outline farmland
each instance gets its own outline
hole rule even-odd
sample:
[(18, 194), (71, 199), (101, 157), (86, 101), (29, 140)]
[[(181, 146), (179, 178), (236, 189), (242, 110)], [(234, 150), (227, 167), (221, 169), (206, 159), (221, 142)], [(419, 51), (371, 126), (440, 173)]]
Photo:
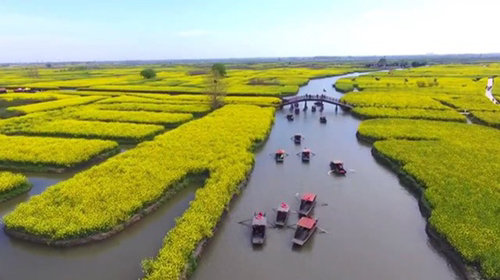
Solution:
[[(429, 220), (432, 227), (440, 234), (470, 263), (479, 263), (483, 274), (490, 278), (498, 278), (500, 274), (499, 244), (500, 228), (498, 222), (498, 214), (500, 178), (497, 173), (500, 151), (498, 130), (481, 125), (498, 128), (498, 119), (500, 115), (500, 106), (490, 101), (484, 94), (488, 77), (500, 74), (500, 65), (495, 64), (487, 65), (452, 65), (436, 66), (369, 74), (361, 77), (341, 79), (337, 86), (346, 92), (356, 89), (361, 91), (344, 94), (343, 100), (357, 104), (354, 113), (364, 118), (376, 118), (362, 122), (357, 133), (360, 139), (374, 143), (373, 152), (376, 157), (390, 163), (393, 168), (405, 176), (411, 176), (417, 184), (425, 189), (422, 199), (426, 201), (432, 210)], [(459, 124), (455, 122), (464, 122), (465, 118), (456, 112), (464, 110), (470, 112), (470, 119), (480, 125)], [(448, 122), (432, 121), (428, 120), (439, 120)]]
[[(164, 67), (153, 65), (152, 68), (158, 73), (154, 79), (144, 79), (138, 74), (143, 68), (133, 67), (126, 67), (118, 68), (108, 67), (95, 69), (83, 67), (79, 68), (53, 69), (37, 69), (38, 75), (30, 78), (26, 76), (27, 69), (0, 69), (0, 87), (8, 87), (12, 88), (19, 87), (54, 89), (64, 88), (75, 88), (85, 90), (94, 90), (106, 92), (113, 91), (126, 91), (180, 93), (198, 94), (204, 93), (208, 79), (209, 68), (205, 66), (182, 66)], [(308, 79), (335, 75), (362, 70), (362, 67), (340, 66), (327, 66), (314, 68), (302, 67), (272, 67), (272, 65), (258, 65), (242, 68), (230, 68), (227, 72), (226, 84), (228, 95), (276, 96), (293, 94), (297, 92), (299, 86), (306, 83)]]
[[(500, 277), (498, 209), (500, 180), (498, 170), (500, 159), (498, 123), (499, 107), (483, 96), (488, 77), (500, 73), (500, 64), (444, 65), (369, 73), (339, 79), (334, 87), (344, 92), (342, 100), (354, 106), (353, 112), (341, 114), (327, 108), (328, 126), (316, 127), (318, 114), (303, 112), (298, 117), (305, 122), (283, 123), (285, 111), (276, 111), (282, 97), (295, 94), (311, 79), (366, 70), (362, 65), (296, 64), (228, 64), (220, 108), (214, 108), (208, 90), (210, 66), (206, 65), (166, 65), (71, 67), (39, 68), (37, 77), (30, 77), (24, 67), (0, 67), (0, 87), (7, 87), (9, 92), (0, 95), (0, 145), (5, 148), (0, 153), (0, 201), (9, 199), (14, 205), (3, 218), (6, 233), (13, 238), (53, 246), (69, 247), (102, 240), (103, 244), (110, 244), (129, 232), (145, 227), (144, 220), (170, 200), (194, 178), (203, 177), (204, 182), (164, 236), (161, 244), (140, 263), (143, 279), (179, 279), (192, 272), (199, 257), (200, 244), (212, 239), (215, 229), (229, 227), (225, 213), (235, 207), (232, 201), (251, 177), (253, 167), (271, 159), (269, 149), (286, 148), (292, 151), (300, 147), (288, 145), (288, 138), (300, 129), (309, 133), (305, 139), (317, 145), (316, 150), (330, 148), (324, 154), (343, 155), (345, 162), (358, 162), (360, 172), (328, 186), (328, 194), (321, 198), (328, 202), (349, 193), (345, 201), (353, 205), (369, 196), (362, 191), (375, 191), (377, 179), (388, 182), (387, 174), (376, 168), (370, 180), (364, 181), (368, 190), (358, 189), (359, 177), (364, 177), (362, 161), (372, 160), (370, 153), (360, 154), (360, 143), (349, 140), (345, 150), (354, 151), (361, 158), (354, 160), (341, 146), (326, 144), (326, 135), (345, 133), (344, 138), (353, 137), (359, 122), (358, 139), (373, 143), (373, 154), (391, 163), (394, 170), (412, 178), (425, 190), (422, 198), (429, 206), (429, 225), (455, 249), (468, 265), (477, 263), (484, 278), (493, 279)], [(263, 176), (267, 194), (280, 193), (280, 200), (303, 190), (294, 187), (305, 185), (313, 168), (318, 181), (332, 182), (325, 169), (328, 158), (319, 155), (310, 165), (272, 165)], [(67, 173), (69, 168), (75, 172), (34, 194), (28, 193), (34, 175), (27, 171)], [(263, 155), (258, 152), (266, 143), (275, 122), (275, 128), (287, 142), (274, 142)], [(341, 220), (328, 215), (324, 225), (332, 232), (345, 230), (343, 237), (363, 238), (348, 229), (335, 229), (337, 225), (328, 223)], [(280, 183), (271, 179), (271, 171), (288, 177), (290, 190), (278, 190)], [(301, 93), (310, 93), (314, 90), (337, 94), (332, 84), (327, 86), (311, 87)], [(156, 70), (156, 78), (144, 79), (138, 72), (147, 67)], [(316, 240), (316, 246), (340, 241), (326, 234)], [(34, 93), (13, 93), (12, 89), (19, 87), (36, 88), (45, 90)], [(353, 214), (352, 223), (358, 227), (367, 221)], [(396, 227), (386, 238), (403, 236)], [(381, 197), (378, 203), (398, 207)], [(416, 248), (429, 249), (425, 239)], [(342, 212), (337, 207), (317, 212)], [(424, 251), (422, 257), (434, 256), (435, 252)], [(354, 252), (369, 256), (365, 248)], [(250, 253), (267, 254), (267, 248)], [(27, 199), (17, 200), (23, 192)], [(262, 162), (254, 162), (256, 153)], [(393, 219), (397, 219), (397, 211), (393, 210)], [(423, 234), (416, 232), (418, 242)], [(347, 184), (341, 191), (338, 184)], [(463, 172), (469, 168), (476, 172)]]

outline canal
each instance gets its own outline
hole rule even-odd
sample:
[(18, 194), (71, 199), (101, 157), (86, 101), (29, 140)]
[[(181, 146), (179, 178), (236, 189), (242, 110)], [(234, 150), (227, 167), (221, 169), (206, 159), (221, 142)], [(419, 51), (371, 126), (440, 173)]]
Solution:
[[(27, 242), (11, 238), (0, 229), (0, 280), (30, 280), (34, 279), (47, 280), (73, 280), (138, 279), (142, 278), (141, 260), (156, 255), (166, 234), (175, 224), (175, 218), (179, 217), (189, 207), (189, 203), (194, 197), (195, 190), (203, 185), (203, 180), (192, 180), (190, 185), (179, 192), (156, 211), (148, 215), (138, 223), (131, 226), (124, 231), (109, 239), (99, 242), (82, 246), (69, 248), (55, 248)], [(20, 203), (27, 200), (33, 195), (40, 194), (48, 187), (71, 177), (76, 173), (90, 167), (86, 165), (81, 168), (60, 174), (34, 173), (25, 173), (33, 186), (30, 192), (0, 204), (0, 217), (10, 212)], [(132, 145), (121, 145), (121, 152), (134, 147)]]
[[(248, 185), (231, 206), (230, 210), (206, 248), (192, 278), (197, 280), (214, 279), (382, 279), (457, 279), (456, 275), (445, 259), (431, 247), (425, 231), (425, 220), (421, 217), (416, 200), (400, 185), (396, 176), (375, 161), (370, 153), (370, 147), (358, 142), (355, 133), (360, 121), (328, 104), (323, 113), (310, 111), (312, 104), (308, 104), (309, 111), (300, 113), (292, 123), (287, 121), (288, 108), (277, 112), (275, 123), (268, 141), (257, 154), (255, 166)], [(105, 241), (73, 248), (52, 248), (10, 238), (0, 231), (0, 280), (19, 279), (95, 279), (137, 279), (142, 277), (140, 262), (145, 258), (155, 256), (167, 231), (174, 226), (175, 219), (187, 209), (196, 189), (203, 183), (198, 182), (180, 192), (156, 211), (123, 232)], [(266, 244), (258, 250), (250, 245), (250, 229), (237, 222), (250, 218), (255, 211), (264, 211), (272, 220), (275, 214), (272, 209), (278, 207), (281, 202), (288, 202), (294, 210), (298, 207), (297, 193), (316, 192), (320, 203), (313, 215), (319, 219), (319, 225), (329, 233), (316, 234), (302, 249), (292, 250), (293, 229), (269, 229)], [(49, 186), (73, 176), (74, 172), (53, 175), (26, 173), (34, 186), (30, 193), (0, 204), (0, 216), (5, 215), (32, 195), (39, 194)], [(335, 97), (341, 96), (332, 86), (338, 77), (311, 80), (298, 94), (325, 94)], [(334, 159), (342, 159), (348, 172), (347, 177), (335, 177), (328, 174), (328, 163)], [(289, 155), (283, 164), (276, 164), (270, 154), (280, 148), (285, 149)], [(315, 154), (309, 164), (303, 164), (297, 154), (305, 147), (310, 148)], [(290, 138), (296, 133), (302, 133), (305, 138), (301, 146), (295, 146)], [(320, 114), (327, 117), (327, 124), (319, 124)], [(288, 222), (293, 223), (297, 218), (293, 215)]]
[[(257, 279), (379, 279), (390, 280), (459, 279), (444, 257), (434, 250), (425, 232), (426, 220), (421, 216), (416, 199), (400, 184), (396, 175), (375, 161), (370, 152), (371, 147), (358, 142), (355, 134), (360, 121), (339, 109), (336, 113), (333, 105), (326, 105), (322, 115), (327, 117), (327, 124), (319, 124), (320, 111), (311, 112), (311, 103), (308, 110), (295, 117), (293, 123), (284, 118), (289, 112), (288, 108), (277, 112), (274, 127), (266, 144), (256, 156), (256, 163), (248, 185), (230, 207), (230, 211), (205, 249), (191, 280), (228, 279), (250, 280)], [(279, 207), (281, 202), (288, 202), (293, 210), (298, 208), (299, 202), (295, 195), (311, 191), (318, 195), (318, 206), (313, 213), (319, 220), (319, 226), (328, 232), (315, 234), (303, 248), (292, 250), (293, 229), (268, 229), (266, 244), (261, 248), (253, 248), (250, 242), (250, 228), (237, 222), (253, 217), (253, 212), (266, 212), (269, 219), (273, 220), (275, 216), (273, 209)], [(300, 89), (299, 94), (325, 94), (335, 97), (342, 97), (332, 86), (339, 77), (330, 77), (311, 81)], [(346, 177), (336, 177), (328, 174), (330, 160), (342, 159), (348, 172)], [(289, 155), (283, 164), (276, 164), (270, 154), (281, 148), (285, 149)], [(306, 147), (315, 153), (309, 164), (304, 164), (296, 154)], [(296, 133), (301, 133), (304, 137), (302, 145), (295, 145), (290, 138)], [(298, 220), (293, 213), (289, 220), (290, 225)]]

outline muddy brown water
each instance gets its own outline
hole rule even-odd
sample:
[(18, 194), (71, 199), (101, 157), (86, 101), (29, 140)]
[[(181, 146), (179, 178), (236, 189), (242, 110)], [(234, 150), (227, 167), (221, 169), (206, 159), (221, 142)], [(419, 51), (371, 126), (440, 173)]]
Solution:
[[(425, 232), (425, 220), (421, 217), (416, 200), (401, 186), (393, 173), (376, 163), (370, 153), (370, 147), (357, 142), (355, 134), (359, 121), (341, 111), (335, 112), (332, 105), (327, 105), (324, 114), (328, 121), (326, 125), (319, 124), (320, 112), (311, 113), (309, 104), (309, 111), (298, 116), (294, 122), (288, 122), (285, 117), (289, 109), (277, 113), (276, 121), (268, 141), (256, 155), (256, 163), (248, 185), (231, 206), (230, 211), (204, 252), (192, 279), (355, 279), (459, 279), (442, 256), (432, 248)], [(156, 255), (167, 231), (174, 226), (174, 220), (186, 210), (197, 186), (190, 186), (180, 192), (158, 210), (123, 232), (105, 241), (79, 247), (62, 249), (42, 246), (10, 238), (0, 231), (0, 279), (139, 279), (142, 275), (140, 264), (142, 259)], [(292, 250), (293, 229), (269, 229), (265, 246), (259, 249), (251, 247), (249, 228), (236, 223), (250, 217), (254, 211), (264, 211), (273, 220), (275, 213), (271, 210), (285, 200), (294, 210), (299, 206), (295, 194), (310, 191), (318, 194), (320, 204), (327, 202), (328, 206), (318, 206), (314, 213), (319, 220), (319, 225), (329, 233), (317, 234), (300, 250)], [(0, 204), (0, 217), (13, 210), (17, 204), (42, 191), (47, 187), (72, 176), (74, 172), (54, 175), (27, 173), (34, 186), (30, 193), (4, 203)], [(337, 77), (310, 81), (299, 93), (339, 95), (332, 87)], [(348, 171), (347, 178), (328, 176), (328, 162), (333, 159), (342, 159)], [(309, 164), (302, 164), (297, 154), (303, 147), (311, 148), (315, 155)], [(289, 153), (284, 163), (277, 165), (269, 154), (282, 147)], [(290, 138), (295, 133), (302, 133), (305, 138), (302, 145), (296, 147)], [(293, 214), (288, 221), (294, 223), (297, 219)]]
[[(333, 105), (326, 105), (322, 115), (327, 116), (327, 124), (319, 124), (319, 112), (312, 113), (310, 109), (313, 104), (308, 104), (309, 109), (305, 114), (302, 110), (292, 123), (285, 118), (289, 108), (277, 113), (274, 127), (266, 144), (256, 156), (256, 163), (248, 185), (231, 207), (229, 213), (203, 252), (192, 280), (226, 279), (252, 280), (257, 279), (343, 279), (357, 280), (376, 279), (391, 280), (460, 279), (444, 258), (432, 247), (425, 231), (425, 219), (421, 216), (416, 199), (400, 184), (396, 175), (376, 162), (370, 152), (371, 147), (358, 142), (355, 134), (360, 121), (339, 109), (336, 114)], [(237, 222), (250, 218), (255, 211), (267, 212), (268, 219), (274, 220), (276, 215), (272, 208), (278, 208), (281, 202), (288, 202), (295, 211), (299, 204), (296, 193), (313, 192), (318, 195), (318, 205), (326, 202), (327, 206), (318, 206), (314, 211), (314, 216), (319, 219), (319, 226), (329, 232), (315, 235), (303, 248), (293, 250), (291, 241), (294, 233), (293, 229), (268, 229), (266, 244), (261, 248), (253, 248), (250, 242), (250, 229)], [(311, 80), (298, 94), (325, 94), (336, 97), (342, 96), (331, 86), (338, 77)], [(342, 159), (348, 172), (346, 177), (336, 177), (328, 174), (329, 162), (334, 159)], [(305, 165), (296, 154), (304, 147), (310, 148), (316, 155)], [(281, 148), (285, 149), (289, 155), (283, 164), (276, 164), (270, 154)], [(295, 133), (301, 133), (305, 138), (302, 145), (295, 145), (290, 138)], [(298, 221), (296, 215), (292, 213), (288, 223), (292, 224)]]

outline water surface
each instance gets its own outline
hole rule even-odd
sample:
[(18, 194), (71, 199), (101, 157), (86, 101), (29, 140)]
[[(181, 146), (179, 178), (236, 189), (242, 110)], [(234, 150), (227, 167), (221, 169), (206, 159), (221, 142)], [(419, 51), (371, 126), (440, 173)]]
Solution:
[[(238, 279), (242, 280), (265, 279), (335, 279), (365, 280), (370, 279), (397, 280), (459, 279), (443, 256), (433, 249), (425, 232), (425, 221), (420, 213), (416, 199), (399, 183), (397, 176), (376, 162), (370, 152), (371, 147), (358, 142), (355, 134), (360, 121), (339, 109), (336, 114), (333, 105), (327, 105), (323, 115), (327, 117), (327, 124), (319, 124), (319, 112), (301, 112), (293, 122), (288, 122), (284, 116), (289, 113), (288, 108), (276, 114), (276, 121), (268, 141), (261, 151), (256, 155), (256, 164), (247, 187), (231, 206), (229, 213), (205, 250), (192, 279), (196, 280), (215, 279)], [(250, 242), (250, 229), (237, 222), (250, 218), (255, 211), (265, 211), (270, 219), (275, 219), (275, 213), (272, 209), (278, 207), (282, 201), (290, 204), (292, 209), (297, 209), (299, 204), (295, 194), (312, 191), (318, 195), (319, 202), (329, 204), (315, 208), (314, 216), (319, 219), (319, 225), (329, 233), (316, 234), (302, 249), (292, 249), (293, 229), (269, 229), (265, 246), (259, 249), (253, 248)], [(310, 81), (298, 94), (326, 94), (337, 97), (342, 95), (333, 89), (332, 85), (338, 77)], [(335, 159), (343, 160), (348, 171), (347, 177), (336, 177), (328, 174), (329, 162)], [(310, 148), (316, 154), (309, 164), (302, 163), (296, 154), (304, 147)], [(270, 154), (281, 147), (290, 154), (283, 164), (276, 164)], [(290, 137), (295, 133), (302, 133), (305, 138), (301, 146), (295, 146)], [(288, 222), (295, 223), (298, 218), (293, 214)]]

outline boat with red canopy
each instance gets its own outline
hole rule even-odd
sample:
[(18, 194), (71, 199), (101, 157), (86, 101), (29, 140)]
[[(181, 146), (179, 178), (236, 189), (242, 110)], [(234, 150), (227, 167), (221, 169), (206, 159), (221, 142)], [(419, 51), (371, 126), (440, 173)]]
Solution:
[(253, 245), (260, 245), (264, 244), (265, 240), (267, 221), (266, 215), (267, 214), (260, 212), (256, 214), (255, 213), (252, 222), (252, 238), (251, 240)]
[(275, 221), (276, 226), (280, 226), (281, 227), (285, 226), (287, 221), (290, 208), (288, 204), (284, 202), (282, 202), (277, 210), (276, 223)]
[(292, 241), (294, 245), (303, 246), (310, 238), (317, 228), (317, 225), (318, 219), (316, 219), (308, 217), (303, 217), (298, 221), (297, 226), (297, 228)]
[(275, 159), (277, 163), (281, 163), (284, 162), (284, 157), (285, 159), (286, 154), (285, 150), (281, 149), (278, 149), (275, 153)]
[(299, 211), (298, 210), (299, 215), (304, 216), (308, 216), (314, 208), (316, 204), (316, 198), (317, 198), (316, 194), (312, 193), (304, 193), (301, 198), (301, 201)]

